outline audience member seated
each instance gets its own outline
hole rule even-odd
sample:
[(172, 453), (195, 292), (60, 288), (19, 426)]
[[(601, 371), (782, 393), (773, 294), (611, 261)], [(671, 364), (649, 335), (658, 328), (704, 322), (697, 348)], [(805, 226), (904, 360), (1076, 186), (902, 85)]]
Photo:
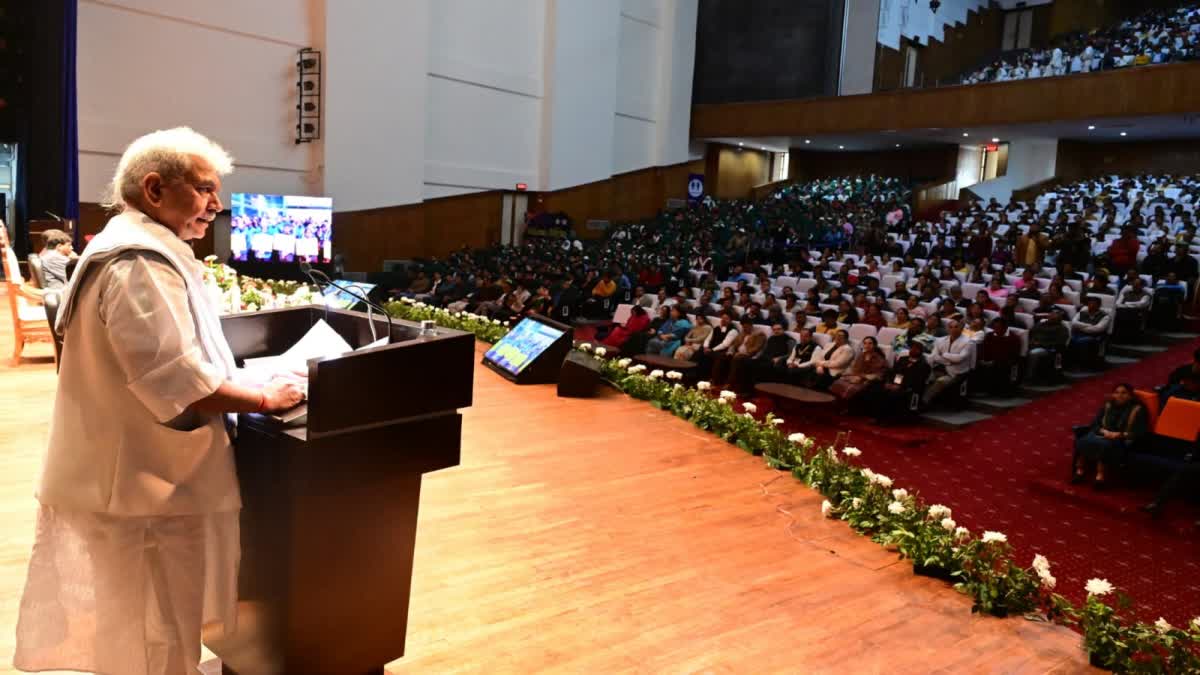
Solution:
[(765, 334), (754, 329), (755, 323), (748, 317), (743, 317), (740, 321), (740, 333), (730, 359), (727, 361), (728, 372), (724, 380), (728, 389), (736, 391), (743, 391), (747, 389), (748, 371), (752, 370), (754, 361), (764, 350), (768, 338)]
[(645, 309), (638, 304), (630, 308), (630, 315), (624, 325), (614, 327), (601, 341), (604, 345), (620, 350), (634, 335), (641, 334), (649, 329), (651, 320)]
[(1101, 299), (1093, 295), (1088, 297), (1085, 308), (1079, 312), (1071, 322), (1071, 335), (1070, 347), (1074, 361), (1097, 369), (1104, 368), (1103, 347), (1108, 335), (1108, 330), (1111, 317), (1101, 307)]
[(931, 375), (931, 368), (925, 357), (923, 342), (913, 342), (904, 356), (897, 357), (890, 374), (884, 378), (882, 386), (866, 392), (867, 399), (862, 404), (862, 411), (873, 413), (877, 423), (888, 424), (903, 421), (914, 416), (919, 409), (926, 387)]
[(855, 357), (854, 348), (849, 342), (849, 333), (844, 329), (836, 329), (832, 334), (834, 339), (823, 351), (819, 356), (814, 356), (812, 362), (815, 375), (813, 382), (813, 387), (820, 390), (827, 390), (852, 364)]
[(777, 370), (786, 368), (786, 362), (793, 351), (795, 341), (786, 334), (786, 326), (782, 323), (772, 323), (771, 328), (771, 335), (767, 338), (766, 343), (757, 360), (752, 376), (755, 382), (773, 381), (773, 375)]
[(1123, 383), (1117, 385), (1089, 427), (1077, 428), (1075, 470), (1072, 482), (1079, 483), (1088, 480), (1089, 475), (1094, 475), (1094, 488), (1101, 489), (1107, 485), (1109, 469), (1123, 463), (1128, 452), (1147, 430), (1147, 414), (1143, 405), (1134, 395), (1132, 386)]
[(971, 370), (974, 353), (975, 343), (963, 333), (963, 325), (960, 319), (950, 319), (947, 323), (947, 335), (936, 340), (933, 351), (929, 359), (933, 371), (931, 380), (924, 394), (924, 403), (928, 405), (933, 401), (947, 388), (958, 384), (965, 375)]
[(78, 255), (74, 251), (71, 237), (61, 230), (55, 229), (44, 230), (45, 247), (40, 253), (46, 284), (44, 290), (52, 290), (64, 288), (68, 280), (67, 267), (71, 260), (78, 259)]
[(1029, 331), (1028, 338), (1029, 349), (1028, 358), (1028, 371), (1034, 380), (1040, 382), (1057, 382), (1061, 380), (1062, 359), (1070, 341), (1070, 332), (1063, 320), (1064, 314), (1060, 309), (1050, 312)]
[(1122, 288), (1115, 302), (1115, 325), (1113, 331), (1113, 339), (1118, 342), (1138, 341), (1142, 333), (1146, 328), (1152, 297), (1145, 287), (1145, 281), (1137, 276), (1133, 281)]
[(770, 377), (763, 380), (768, 381), (779, 381), (797, 386), (811, 386), (815, 380), (814, 359), (823, 351), (813, 338), (813, 331), (808, 328), (802, 328), (798, 333), (799, 337), (790, 352), (782, 367), (774, 368)]
[(656, 336), (647, 341), (646, 353), (672, 357), (675, 351), (682, 343), (684, 338), (694, 326), (684, 313), (684, 308), (677, 304), (673, 304), (667, 307), (668, 317), (658, 328)]
[(675, 351), (674, 358), (689, 361), (695, 361), (698, 353), (703, 347), (704, 343), (708, 338), (711, 333), (713, 328), (711, 324), (704, 320), (699, 320), (684, 337), (683, 342), (679, 348)]
[(740, 333), (733, 321), (733, 313), (727, 310), (721, 313), (718, 325), (714, 327), (704, 343), (699, 355), (700, 372), (703, 376), (708, 377), (713, 384), (719, 384), (720, 380), (716, 376), (723, 376), (727, 362), (730, 358), (739, 341)]
[(831, 385), (830, 392), (844, 402), (849, 410), (859, 411), (858, 400), (871, 388), (877, 384), (886, 375), (888, 368), (887, 359), (874, 337), (863, 337), (860, 352), (846, 372)]

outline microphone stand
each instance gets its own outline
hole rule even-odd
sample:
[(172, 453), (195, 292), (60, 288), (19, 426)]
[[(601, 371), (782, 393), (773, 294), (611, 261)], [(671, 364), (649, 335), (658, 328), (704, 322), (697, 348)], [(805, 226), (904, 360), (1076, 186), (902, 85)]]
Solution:
[[(299, 268), (305, 275), (323, 290), (328, 287), (333, 287), (358, 299), (367, 307), (368, 319), (372, 335), (372, 340), (376, 341), (376, 330), (372, 310), (379, 311), (387, 321), (388, 327), (387, 344), (391, 344), (393, 340), (393, 324), (392, 319), (385, 309), (370, 300), (360, 287), (352, 286), (343, 286), (328, 277), (324, 272), (314, 269), (307, 263), (302, 263)], [(328, 312), (328, 306), (326, 302), (326, 312)], [(319, 280), (318, 276), (324, 280)]]

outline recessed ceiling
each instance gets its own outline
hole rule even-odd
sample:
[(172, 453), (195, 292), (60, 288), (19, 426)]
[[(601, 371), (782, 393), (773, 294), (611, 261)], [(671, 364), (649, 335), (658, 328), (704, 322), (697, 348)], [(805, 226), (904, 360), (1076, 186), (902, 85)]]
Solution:
[(1002, 142), (1030, 139), (1054, 139), (1105, 142), (1131, 142), (1153, 140), (1200, 138), (1200, 115), (1188, 114), (1134, 118), (1110, 118), (1094, 120), (1062, 121), (1024, 125), (966, 128), (939, 128), (904, 130), (885, 130), (872, 133), (728, 139), (702, 139), (735, 145), (742, 141), (747, 148), (763, 148), (780, 153), (792, 146), (810, 151), (838, 151), (841, 145), (846, 152), (857, 151), (895, 150), (898, 143), (901, 148), (930, 147), (951, 144), (956, 145), (985, 143), (997, 137)]

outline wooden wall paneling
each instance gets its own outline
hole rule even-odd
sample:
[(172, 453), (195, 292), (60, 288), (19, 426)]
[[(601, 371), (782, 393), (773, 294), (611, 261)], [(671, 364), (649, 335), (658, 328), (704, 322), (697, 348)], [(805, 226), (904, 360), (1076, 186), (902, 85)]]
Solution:
[[(770, 182), (771, 153), (728, 145), (710, 144), (708, 154), (716, 156), (717, 172), (717, 181), (715, 186), (709, 188), (709, 193), (718, 198), (727, 199), (741, 199), (750, 198), (754, 187)], [(706, 169), (711, 167), (711, 159), (706, 164)]]
[(953, 145), (935, 147), (869, 152), (833, 152), (809, 151), (791, 147), (789, 161), (790, 177), (795, 180), (811, 180), (835, 177), (872, 174), (900, 178), (911, 183), (943, 182), (954, 179), (957, 167), (958, 147)]
[[(80, 215), (77, 226), (80, 232), (80, 251), (85, 243), (83, 238), (94, 235), (99, 233), (114, 214), (97, 203), (80, 202)], [(213, 253), (215, 249), (215, 227), (210, 226), (203, 238), (192, 243), (192, 247), (197, 258), (201, 259)]]
[(1169, 173), (1195, 173), (1200, 165), (1200, 140), (1162, 140), (1142, 142), (1119, 142), (1103, 143), (1079, 141), (1059, 141), (1056, 164), (1056, 174), (1065, 181), (1110, 174)]
[(989, 56), (999, 51), (1002, 45), (1003, 27), (1005, 12), (994, 4), (983, 10), (969, 12), (966, 23), (962, 26), (954, 25), (944, 29), (942, 40), (931, 40), (926, 47), (921, 48), (918, 66), (919, 76), (918, 81), (927, 86), (957, 84), (963, 74), (982, 65)]
[(479, 248), (499, 243), (502, 200), (502, 193), (497, 190), (425, 201), (423, 206), (425, 255), (443, 256), (464, 246)]
[(345, 256), (346, 269), (354, 271), (378, 271), (382, 269), (382, 260), (389, 259), (427, 256), (428, 252), (425, 236), (425, 222), (422, 204), (400, 206), (349, 212), (335, 212), (333, 218), (334, 252)]
[(880, 131), (887, 129), (917, 129), (984, 126), (1190, 113), (1200, 110), (1200, 87), (1193, 86), (1200, 76), (1200, 61), (1020, 81), (897, 91), (862, 95), (798, 100), (693, 106), (691, 133), (693, 138), (786, 136)]
[[(703, 159), (661, 167), (655, 167), (616, 175), (608, 179), (539, 195), (543, 210), (550, 212), (566, 212), (575, 223), (577, 233), (584, 238), (597, 238), (603, 236), (603, 231), (586, 229), (587, 220), (606, 220), (614, 223), (649, 218), (665, 207), (666, 200), (672, 198), (685, 198), (688, 175), (695, 173), (709, 175)], [(706, 186), (711, 194), (713, 188), (711, 183)]]

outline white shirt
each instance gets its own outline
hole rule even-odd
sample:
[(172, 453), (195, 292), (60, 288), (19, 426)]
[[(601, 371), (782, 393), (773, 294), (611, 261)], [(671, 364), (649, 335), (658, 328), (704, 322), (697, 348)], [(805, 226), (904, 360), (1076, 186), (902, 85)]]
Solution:
[[(43, 476), (37, 497), (45, 505), (85, 512), (127, 516), (188, 515), (238, 510), (241, 506), (231, 444), (222, 415), (201, 415), (187, 410), (191, 404), (213, 393), (226, 378), (225, 369), (207, 360), (183, 276), (164, 258), (150, 251), (127, 251), (107, 263), (98, 260), (77, 273), (74, 303), (66, 326), (60, 373)], [(195, 266), (189, 273), (201, 274), (189, 245), (147, 218), (148, 230), (177, 257)]]
[(955, 377), (969, 372), (971, 367), (971, 359), (974, 349), (974, 344), (970, 338), (963, 334), (956, 340), (952, 341), (949, 335), (937, 339), (929, 360), (935, 365), (941, 365), (945, 367), (948, 374)]

